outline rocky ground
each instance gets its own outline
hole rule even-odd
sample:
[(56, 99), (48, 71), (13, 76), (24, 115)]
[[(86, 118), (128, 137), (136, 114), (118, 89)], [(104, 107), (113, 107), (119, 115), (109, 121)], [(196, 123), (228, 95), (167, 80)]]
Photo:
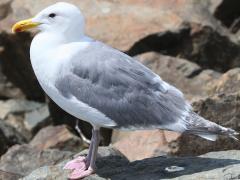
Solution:
[[(240, 37), (240, 0), (151, 0), (147, 1), (127, 0), (106, 0), (98, 1), (92, 0), (86, 1), (68, 0), (81, 8), (86, 18), (87, 25), (86, 30), (89, 35), (129, 54), (150, 68), (164, 79), (183, 91), (197, 113), (208, 119), (224, 126), (232, 128), (240, 132)], [(61, 170), (66, 161), (73, 158), (79, 152), (87, 148), (89, 144), (80, 138), (74, 129), (76, 119), (58, 108), (42, 91), (32, 71), (29, 59), (29, 47), (33, 34), (26, 33), (18, 34), (11, 34), (11, 25), (19, 20), (31, 17), (40, 10), (56, 1), (52, 0), (47, 1), (41, 0), (36, 1), (26, 0), (0, 0), (0, 7), (0, 148), (0, 180), (66, 179), (67, 172)], [(160, 130), (125, 132), (102, 129), (101, 145), (107, 147), (101, 147), (97, 163), (98, 169), (97, 174), (84, 179), (209, 179), (240, 179), (240, 143), (225, 137), (221, 137), (215, 142), (207, 141), (198, 137)], [(83, 133), (87, 138), (91, 137), (91, 126), (81, 121), (79, 125)]]

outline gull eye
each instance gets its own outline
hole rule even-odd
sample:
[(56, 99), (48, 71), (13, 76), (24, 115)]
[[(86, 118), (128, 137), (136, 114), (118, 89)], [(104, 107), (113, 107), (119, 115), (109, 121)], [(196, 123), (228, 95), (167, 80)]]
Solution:
[(57, 15), (54, 13), (52, 13), (48, 15), (50, 18), (53, 18)]

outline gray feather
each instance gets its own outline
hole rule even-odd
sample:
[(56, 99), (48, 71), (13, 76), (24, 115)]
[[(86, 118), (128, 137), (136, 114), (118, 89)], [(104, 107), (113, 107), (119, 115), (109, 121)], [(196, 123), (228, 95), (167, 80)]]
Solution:
[(187, 112), (189, 111), (190, 107), (179, 90), (163, 81), (149, 69), (144, 66), (137, 61), (127, 55), (105, 45), (99, 42), (94, 42), (90, 47), (82, 51), (77, 55), (72, 62), (72, 68), (68, 73), (64, 72), (64, 76), (59, 78), (55, 84), (60, 93), (66, 97), (74, 96), (79, 100), (87, 104), (92, 107), (97, 109), (111, 119), (115, 121), (117, 125), (116, 128), (120, 128), (124, 129), (131, 128), (135, 129), (148, 128), (168, 128), (171, 130), (175, 130), (170, 128), (171, 124), (175, 124), (179, 121), (183, 121)]
[(185, 133), (189, 133), (197, 135), (206, 139), (214, 141), (216, 140), (218, 135), (225, 135), (230, 137), (236, 140), (239, 140), (234, 136), (236, 136), (240, 133), (238, 133), (234, 130), (230, 128), (226, 128), (215, 123), (207, 120), (195, 113), (196, 112), (191, 111), (186, 118), (186, 129)]

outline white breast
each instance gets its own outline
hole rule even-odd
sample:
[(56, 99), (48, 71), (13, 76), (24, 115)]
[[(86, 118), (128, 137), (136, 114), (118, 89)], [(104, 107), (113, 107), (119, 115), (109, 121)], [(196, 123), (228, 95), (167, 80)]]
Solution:
[(75, 117), (86, 121), (90, 123), (95, 126), (102, 127), (111, 127), (116, 126), (115, 122), (96, 109), (91, 107), (88, 105), (80, 101), (74, 96), (67, 98), (61, 95), (55, 85), (56, 78), (60, 76), (64, 76), (64, 73), (58, 74), (61, 67), (67, 72), (70, 67), (71, 56), (72, 57), (83, 48), (87, 47), (90, 44), (86, 43), (80, 43), (82, 42), (58, 46), (49, 46), (48, 49), (44, 50), (44, 47), (40, 48), (45, 53), (40, 53), (38, 49), (39, 43), (35, 38), (31, 47), (31, 61), (33, 69), (39, 82), (41, 86), (51, 99), (59, 106), (64, 110)]

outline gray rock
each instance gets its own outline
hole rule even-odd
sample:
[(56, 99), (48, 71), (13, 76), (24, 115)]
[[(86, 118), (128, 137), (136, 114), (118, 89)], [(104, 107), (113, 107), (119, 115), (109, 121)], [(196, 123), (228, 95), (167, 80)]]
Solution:
[[(223, 151), (219, 152), (215, 152), (206, 154), (202, 156), (196, 157), (159, 157), (146, 159), (139, 161), (132, 162), (128, 162), (125, 158), (118, 154), (108, 156), (98, 157), (97, 164), (98, 169), (95, 175), (92, 175), (83, 179), (88, 180), (101, 180), (105, 179), (122, 180), (128, 179), (129, 180), (135, 180), (137, 179), (142, 180), (149, 179), (153, 180), (166, 179), (197, 179), (194, 177), (199, 177), (203, 179), (210, 177), (213, 179), (222, 179), (222, 177), (227, 177), (230, 173), (234, 177), (240, 177), (240, 151)], [(51, 179), (59, 180), (67, 178), (67, 172), (62, 170), (62, 166), (67, 162), (66, 161), (54, 166), (45, 166), (37, 169), (27, 176), (21, 179), (24, 180), (43, 180), (53, 180)]]
[(0, 118), (3, 119), (7, 117), (7, 115), (12, 114), (16, 114), (28, 112), (32, 111), (39, 108), (43, 106), (43, 104), (31, 101), (24, 100), (18, 99), (12, 99), (10, 100), (4, 101), (0, 101)]
[(22, 144), (26, 142), (26, 140), (22, 134), (20, 133), (14, 128), (7, 124), (2, 120), (0, 120), (0, 145), (1, 143), (0, 150), (0, 156), (7, 151), (8, 148), (16, 144)]
[(51, 123), (50, 118), (50, 116), (47, 105), (43, 103), (33, 102), (35, 101), (30, 101), (22, 99), (12, 99), (4, 101), (0, 101), (0, 117), (4, 120), (10, 125), (17, 129), (21, 134), (25, 136), (26, 139), (30, 140), (35, 133), (41, 128), (50, 124)]
[(49, 110), (47, 105), (45, 105), (41, 107), (34, 110), (35, 111), (28, 112), (25, 114), (24, 123), (27, 129), (35, 134), (39, 129), (50, 124), (51, 123), (50, 119), (50, 115)]
[[(8, 178), (12, 179), (10, 175), (15, 175), (21, 177), (28, 175), (29, 173), (38, 168), (45, 165), (53, 165), (58, 163), (64, 160), (65, 159), (69, 158), (73, 155), (71, 152), (65, 151), (53, 150), (55, 149), (49, 150), (38, 150), (28, 145), (16, 145), (9, 149), (7, 153), (2, 156), (0, 160), (0, 179), (9, 180)], [(2, 173), (3, 171), (2, 176), (1, 175), (1, 171)]]

